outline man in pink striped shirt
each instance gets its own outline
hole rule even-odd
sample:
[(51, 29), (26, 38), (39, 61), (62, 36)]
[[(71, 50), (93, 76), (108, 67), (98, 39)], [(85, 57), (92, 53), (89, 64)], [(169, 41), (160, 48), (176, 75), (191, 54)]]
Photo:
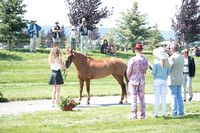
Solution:
[(143, 48), (142, 44), (136, 44), (136, 46), (134, 47), (136, 55), (137, 56), (133, 57), (129, 60), (127, 72), (127, 76), (129, 80), (128, 89), (129, 87), (129, 92), (131, 93), (132, 103), (132, 111), (133, 117), (130, 119), (137, 119), (137, 93), (139, 96), (140, 106), (141, 116), (140, 114), (141, 119), (144, 119), (145, 117), (145, 100), (144, 96), (145, 84), (145, 77), (146, 71), (148, 67), (148, 59), (142, 55), (142, 52)]

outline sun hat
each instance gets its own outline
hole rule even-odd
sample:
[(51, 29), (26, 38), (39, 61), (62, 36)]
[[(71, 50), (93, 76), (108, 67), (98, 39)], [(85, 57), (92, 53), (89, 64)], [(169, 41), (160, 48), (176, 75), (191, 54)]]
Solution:
[(75, 31), (75, 26), (73, 26), (72, 25), (71, 30), (74, 29)]
[(132, 49), (143, 49), (143, 45), (141, 44), (136, 44), (136, 46)]
[(37, 22), (37, 20), (36, 19), (32, 19), (31, 22)]
[(167, 59), (169, 55), (166, 53), (164, 48), (162, 47), (158, 47), (160, 48), (154, 49), (153, 54), (154, 55), (159, 59)]

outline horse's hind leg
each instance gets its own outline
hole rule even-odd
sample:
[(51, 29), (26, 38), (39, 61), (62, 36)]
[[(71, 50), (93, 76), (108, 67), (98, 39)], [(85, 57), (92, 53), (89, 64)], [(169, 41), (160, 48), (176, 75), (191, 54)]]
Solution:
[(118, 82), (121, 86), (122, 92), (121, 99), (119, 103), (122, 104), (123, 104), (124, 96), (126, 97), (126, 88), (125, 84), (123, 80), (123, 76), (118, 75), (114, 74), (112, 74), (114, 77)]
[(90, 104), (90, 79), (86, 79), (86, 84), (88, 97), (87, 104)]
[(83, 80), (79, 78), (79, 82), (80, 86), (79, 91), (79, 105), (81, 103), (82, 97), (82, 92), (84, 84), (84, 80)]

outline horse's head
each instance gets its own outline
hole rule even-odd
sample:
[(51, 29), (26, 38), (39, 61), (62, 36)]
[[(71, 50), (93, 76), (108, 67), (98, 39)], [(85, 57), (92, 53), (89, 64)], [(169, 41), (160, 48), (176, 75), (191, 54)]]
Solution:
[(73, 48), (70, 50), (66, 49), (65, 59), (66, 63), (65, 66), (66, 64), (66, 68), (69, 68), (72, 62), (74, 57), (74, 53)]

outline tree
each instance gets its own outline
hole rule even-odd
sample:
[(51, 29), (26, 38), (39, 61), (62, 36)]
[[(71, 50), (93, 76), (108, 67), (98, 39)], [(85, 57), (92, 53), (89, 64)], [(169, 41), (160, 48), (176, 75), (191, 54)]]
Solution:
[(61, 35), (60, 39), (61, 37), (61, 42), (64, 42), (66, 40), (66, 36), (64, 28), (64, 25), (62, 25), (61, 28), (62, 30), (60, 34)]
[(135, 46), (136, 43), (141, 43), (148, 39), (149, 35), (149, 31), (150, 27), (147, 26), (148, 22), (146, 22), (147, 18), (145, 17), (148, 15), (144, 14), (141, 14), (140, 10), (139, 12), (138, 9), (138, 4), (137, 2), (133, 2), (133, 8), (129, 10), (128, 8), (127, 13), (121, 12), (122, 18), (118, 20), (117, 21), (117, 25), (116, 32), (117, 32), (119, 37), (122, 41), (127, 43), (127, 46), (131, 47)]
[(125, 46), (123, 45), (123, 41), (120, 40), (117, 35), (116, 30), (115, 28), (112, 28), (108, 31), (110, 32), (108, 32), (104, 35), (103, 39), (106, 39), (108, 42), (109, 44), (111, 41), (112, 40), (117, 47), (118, 49), (121, 45), (121, 47)]
[(160, 46), (160, 42), (164, 41), (164, 39), (161, 35), (161, 33), (158, 28), (158, 26), (156, 23), (155, 27), (154, 25), (150, 31), (150, 37), (146, 42), (147, 46), (146, 44), (147, 49), (152, 50)]
[(198, 0), (182, 0), (182, 4), (177, 14), (175, 14), (176, 22), (173, 18), (172, 21), (172, 28), (176, 34), (177, 37), (180, 42), (181, 38), (186, 44), (188, 47), (189, 43), (199, 40), (198, 34), (199, 36), (200, 32), (200, 18), (199, 9)]
[(46, 39), (47, 47), (53, 47), (53, 40), (52, 29), (51, 27), (47, 34), (45, 38)]
[(0, 24), (0, 39), (4, 41), (7, 41), (8, 45), (8, 49), (11, 50), (12, 46), (15, 44), (16, 40), (21, 38), (24, 37), (23, 30), (23, 29), (27, 28), (27, 25), (28, 21), (24, 19), (23, 18), (24, 13), (25, 15), (26, 10), (24, 9), (26, 6), (26, 5), (21, 3), (23, 3), (23, 0), (1, 0), (0, 3), (0, 20), (2, 21)]
[(61, 43), (59, 44), (61, 48), (62, 46), (64, 49), (65, 45), (66, 37), (64, 27), (62, 24), (61, 28), (62, 30), (60, 34), (61, 35), (60, 39), (61, 37)]
[(86, 19), (88, 23), (91, 27), (95, 28), (95, 25), (98, 24), (101, 19), (103, 19), (108, 18), (111, 14), (112, 16), (112, 11), (109, 11), (106, 7), (99, 10), (98, 11), (99, 5), (103, 4), (101, 2), (101, 0), (73, 0), (71, 3), (71, 0), (65, 0), (65, 3), (66, 1), (70, 13), (68, 15), (71, 25), (76, 26), (78, 26), (81, 22), (82, 18), (86, 18)]
[(98, 28), (95, 29), (89, 33), (89, 39), (92, 40), (96, 40), (100, 37), (100, 33), (98, 32)]
[(45, 48), (46, 47), (45, 44), (46, 46), (45, 38), (46, 36), (44, 32), (44, 29), (42, 29), (39, 34), (40, 34), (39, 38), (38, 39), (38, 46), (41, 48)]

